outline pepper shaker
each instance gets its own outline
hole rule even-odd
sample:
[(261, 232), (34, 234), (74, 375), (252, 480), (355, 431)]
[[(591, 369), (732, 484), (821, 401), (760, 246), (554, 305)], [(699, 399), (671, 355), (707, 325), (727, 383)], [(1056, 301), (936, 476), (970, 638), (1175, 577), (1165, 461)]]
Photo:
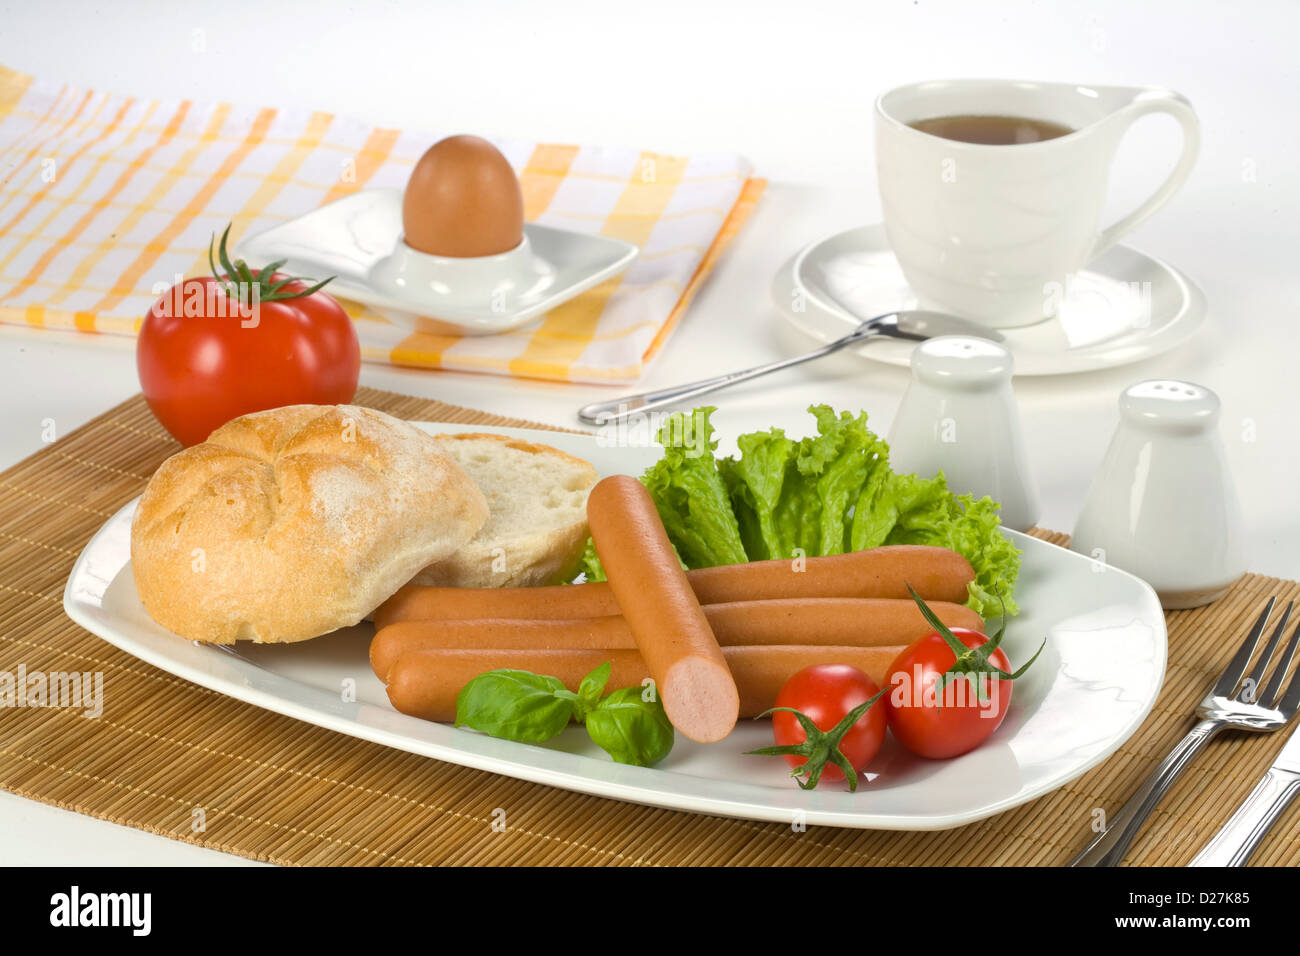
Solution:
[(912, 377), (888, 436), (891, 463), (899, 472), (929, 475), (942, 470), (952, 491), (981, 497), (987, 495), (1000, 503), (1002, 524), (1021, 532), (1033, 526), (1039, 515), (1039, 501), (1022, 440), (1019, 413), (1012, 389), (1013, 357), (1007, 349), (990, 340), (965, 336), (942, 336), (923, 342), (914, 349), (911, 359)]
[(1218, 428), (1220, 401), (1212, 390), (1195, 384), (1172, 380), (1151, 380), (1132, 385), (1120, 395), (1120, 421), (1091, 487), (1072, 536), (1071, 549), (1137, 575), (1152, 585), (1166, 610), (1200, 606), (1219, 598), (1246, 569), (1239, 505)]

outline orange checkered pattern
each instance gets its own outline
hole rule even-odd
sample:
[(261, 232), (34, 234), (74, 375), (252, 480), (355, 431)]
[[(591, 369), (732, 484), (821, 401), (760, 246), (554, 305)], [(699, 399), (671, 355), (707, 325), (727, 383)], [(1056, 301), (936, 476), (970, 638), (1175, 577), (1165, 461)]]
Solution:
[[(258, 232), (368, 186), (402, 187), (423, 150), (446, 133), (379, 129), (327, 113), (139, 99), (50, 84), (0, 67), (0, 323), (133, 335), (156, 296), (179, 277), (206, 273), (208, 240), (231, 222), (234, 236)], [(356, 323), (366, 360), (558, 380), (625, 382), (636, 380), (681, 317), (692, 296), (765, 187), (742, 157), (724, 154), (677, 157), (639, 151), (532, 143), (494, 139), (520, 176), (529, 221), (629, 240), (642, 250), (631, 268), (514, 332), (478, 338), (415, 332), (354, 302), (342, 303)]]

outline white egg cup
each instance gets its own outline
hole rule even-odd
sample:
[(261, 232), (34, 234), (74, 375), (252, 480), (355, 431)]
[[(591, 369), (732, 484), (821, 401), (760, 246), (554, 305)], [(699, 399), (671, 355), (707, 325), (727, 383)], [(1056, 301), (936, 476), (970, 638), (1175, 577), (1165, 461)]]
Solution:
[(554, 269), (534, 254), (526, 234), (517, 246), (504, 253), (475, 257), (454, 257), (428, 254), (412, 248), (401, 237), (391, 253), (374, 264), (368, 277), (370, 285), (378, 292), (397, 298), (417, 298), (434, 304), (435, 315), (442, 311), (512, 311), (520, 298), (534, 295), (554, 280)]
[(942, 470), (951, 491), (991, 497), (1001, 505), (1001, 521), (1007, 527), (1023, 532), (1035, 525), (1039, 515), (1039, 500), (1021, 433), (1019, 414), (1012, 389), (1013, 357), (1007, 349), (987, 339), (965, 336), (942, 336), (924, 342), (914, 348), (911, 361), (912, 377), (889, 432), (890, 462), (897, 471), (928, 476)]
[(516, 329), (628, 268), (638, 254), (637, 246), (622, 240), (525, 222), (522, 241), (513, 249), (498, 255), (460, 258), (426, 254), (409, 247), (404, 241), (402, 219), (403, 194), (401, 189), (381, 188), (359, 191), (295, 219), (238, 241), (234, 252), (256, 267), (275, 260), (286, 260), (285, 270), (308, 276), (334, 276), (329, 292), (373, 307), (395, 325), (439, 334), (488, 335)]
[(1137, 575), (1152, 585), (1166, 610), (1204, 605), (1220, 597), (1246, 569), (1239, 504), (1218, 430), (1220, 401), (1213, 391), (1200, 385), (1172, 380), (1150, 380), (1128, 387), (1119, 398), (1120, 421), (1093, 483), (1071, 538), (1071, 549)]

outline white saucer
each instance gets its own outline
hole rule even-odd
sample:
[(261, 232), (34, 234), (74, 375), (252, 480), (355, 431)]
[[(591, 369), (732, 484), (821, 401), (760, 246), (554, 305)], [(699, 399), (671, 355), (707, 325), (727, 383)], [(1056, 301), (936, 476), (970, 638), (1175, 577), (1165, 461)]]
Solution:
[[(418, 253), (402, 244), (401, 189), (365, 189), (298, 218), (240, 240), (233, 251), (255, 268), (284, 258), (284, 271), (317, 279), (335, 275), (327, 292), (372, 306), (394, 323), (436, 333), (489, 334), (512, 330), (625, 269), (639, 254), (636, 245), (617, 239), (526, 223), (521, 248), (500, 256), (457, 260)], [(493, 266), (501, 267), (500, 281), (494, 277)]]
[[(1016, 375), (1056, 375), (1107, 368), (1134, 362), (1174, 348), (1188, 339), (1204, 321), (1206, 306), (1203, 293), (1187, 277), (1163, 261), (1124, 246), (1116, 246), (1078, 274), (1056, 317), (1024, 328), (999, 329), (1014, 356)], [(921, 305), (907, 284), (888, 243), (883, 225), (877, 224), (848, 230), (811, 244), (791, 259), (776, 275), (772, 292), (785, 317), (797, 328), (821, 342), (840, 338), (865, 318), (901, 308), (915, 308)], [(863, 357), (897, 366), (907, 366), (915, 343), (879, 338), (857, 350)]]

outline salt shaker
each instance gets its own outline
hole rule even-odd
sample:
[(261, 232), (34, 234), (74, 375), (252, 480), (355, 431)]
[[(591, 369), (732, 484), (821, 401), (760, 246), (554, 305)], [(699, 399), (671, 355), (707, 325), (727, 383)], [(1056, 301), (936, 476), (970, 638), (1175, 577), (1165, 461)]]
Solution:
[(1009, 351), (991, 340), (965, 336), (944, 336), (925, 341), (914, 349), (911, 359), (912, 378), (889, 433), (890, 460), (896, 471), (930, 475), (942, 469), (951, 490), (980, 497), (988, 495), (1001, 504), (1001, 521), (1006, 526), (1023, 532), (1034, 525), (1039, 515), (1039, 501), (1022, 440), (1018, 410), (1012, 390), (1013, 359)]
[(1212, 390), (1195, 384), (1172, 380), (1149, 380), (1128, 387), (1119, 398), (1120, 422), (1092, 484), (1071, 540), (1071, 549), (1137, 575), (1152, 585), (1166, 609), (1197, 607), (1219, 598), (1246, 569), (1240, 510), (1218, 429), (1221, 402)]

